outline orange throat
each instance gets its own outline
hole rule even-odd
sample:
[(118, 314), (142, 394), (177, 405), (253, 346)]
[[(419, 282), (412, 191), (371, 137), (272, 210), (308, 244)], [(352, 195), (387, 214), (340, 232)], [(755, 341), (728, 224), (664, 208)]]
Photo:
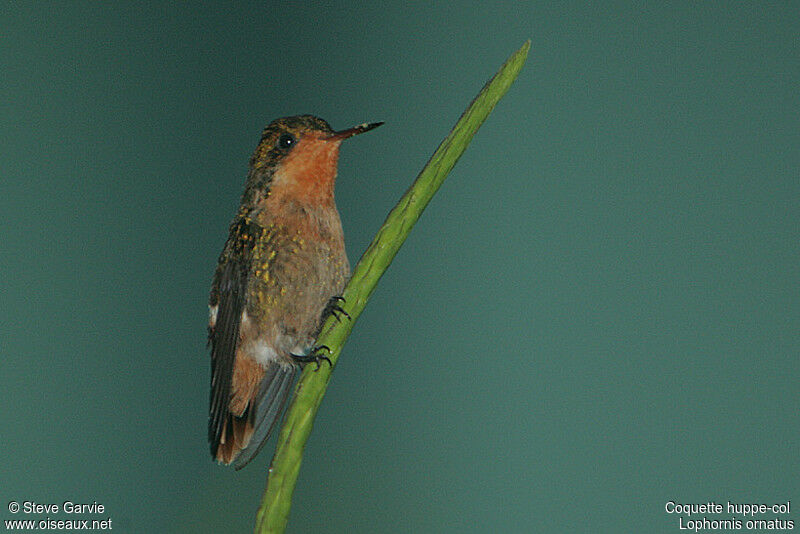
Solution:
[(333, 203), (339, 151), (341, 140), (329, 140), (319, 137), (306, 136), (285, 159), (276, 171), (272, 181), (271, 195), (285, 197), (285, 199), (313, 205)]

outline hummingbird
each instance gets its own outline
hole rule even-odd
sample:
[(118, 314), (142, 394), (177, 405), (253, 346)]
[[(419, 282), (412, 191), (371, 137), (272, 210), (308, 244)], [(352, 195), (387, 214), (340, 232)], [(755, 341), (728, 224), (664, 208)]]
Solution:
[(266, 127), (252, 156), (240, 206), (229, 228), (229, 235), (218, 260), (209, 300), (208, 342), (211, 348), (211, 379), (208, 436), (211, 454), (218, 462), (241, 469), (255, 457), (269, 437), (283, 410), (298, 371), (308, 363), (331, 362), (314, 343), (328, 315), (346, 314), (340, 305), (343, 288), (350, 274), (342, 227), (334, 196), (339, 151), (342, 141), (380, 126), (382, 122), (364, 124), (335, 132), (326, 121), (310, 114), (276, 119)]

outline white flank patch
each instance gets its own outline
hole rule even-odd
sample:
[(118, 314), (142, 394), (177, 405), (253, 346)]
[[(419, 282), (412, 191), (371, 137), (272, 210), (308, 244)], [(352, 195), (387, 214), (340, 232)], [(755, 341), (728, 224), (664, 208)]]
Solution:
[(254, 359), (263, 366), (265, 367), (271, 363), (277, 362), (280, 363), (281, 361), (278, 356), (278, 354), (272, 346), (263, 340), (257, 340), (251, 344), (251, 354)]
[(218, 311), (218, 305), (214, 306), (209, 306), (209, 327), (214, 328), (216, 324), (217, 317)]

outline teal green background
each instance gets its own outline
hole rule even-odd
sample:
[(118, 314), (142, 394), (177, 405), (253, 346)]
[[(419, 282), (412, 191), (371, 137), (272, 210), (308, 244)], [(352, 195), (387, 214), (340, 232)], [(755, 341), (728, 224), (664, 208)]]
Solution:
[(714, 4), (408, 3), (119, 5), (71, 3), (3, 5), (0, 41), (0, 186), (2, 299), (0, 309), (0, 519), (47, 517), (8, 513), (7, 501), (100, 502), (113, 522), (114, 532), (250, 532), (275, 440), (241, 473), (211, 463), (206, 442), (209, 365), (206, 344), (207, 294), (216, 260), (241, 193), (247, 162), (265, 124), (279, 116), (313, 112), (338, 128), (384, 119), (386, 125), (343, 146), (337, 192), (351, 260), (355, 263), (386, 215), (481, 86), (527, 38), (533, 40), (528, 63), (433, 201), (382, 280), (346, 346), (306, 449), (288, 532), (678, 532), (678, 517), (664, 512), (665, 502), (800, 502), (800, 358), (800, 10), (797, 3)]

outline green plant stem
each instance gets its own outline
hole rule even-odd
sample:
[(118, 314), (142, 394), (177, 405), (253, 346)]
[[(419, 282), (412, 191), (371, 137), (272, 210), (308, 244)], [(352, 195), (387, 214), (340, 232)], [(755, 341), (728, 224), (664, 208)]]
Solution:
[(322, 365), (316, 372), (314, 366), (307, 366), (300, 378), (279, 435), (277, 449), (269, 470), (267, 486), (258, 511), (255, 533), (284, 533), (291, 504), (291, 499), (301, 464), (303, 450), (312, 428), (314, 418), (327, 388), (333, 367), (337, 361), (343, 345), (381, 277), (388, 267), (424, 209), (464, 151), (479, 128), (516, 78), (526, 60), (530, 46), (528, 41), (513, 54), (470, 104), (453, 129), (436, 150), (413, 184), (396, 205), (359, 261), (343, 293), (344, 301), (342, 306), (351, 317), (338, 322), (332, 317), (328, 319), (317, 342), (330, 348), (331, 366)]

